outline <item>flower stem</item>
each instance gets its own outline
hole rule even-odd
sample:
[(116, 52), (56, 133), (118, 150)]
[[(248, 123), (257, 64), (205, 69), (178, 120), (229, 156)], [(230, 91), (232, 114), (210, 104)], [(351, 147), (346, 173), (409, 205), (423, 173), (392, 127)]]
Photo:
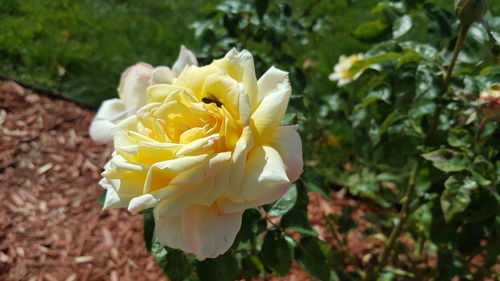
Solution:
[(452, 73), (454, 67), (459, 54), (462, 48), (468, 32), (470, 25), (462, 25), (460, 31), (459, 35), (455, 44), (450, 64), (448, 67), (444, 81), (443, 89), (446, 92), (450, 82)]

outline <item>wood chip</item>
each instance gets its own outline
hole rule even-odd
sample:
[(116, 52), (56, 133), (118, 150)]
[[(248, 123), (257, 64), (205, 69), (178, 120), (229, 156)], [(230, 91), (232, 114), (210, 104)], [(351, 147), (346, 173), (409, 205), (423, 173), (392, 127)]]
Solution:
[(53, 166), (53, 164), (49, 162), (50, 163), (47, 163), (41, 167), (37, 169), (37, 174), (39, 175), (44, 173), (51, 169)]
[(72, 274), (65, 279), (65, 281), (75, 281), (77, 279), (77, 275), (74, 273)]
[(91, 256), (78, 256), (80, 257), (75, 257), (74, 259), (77, 264), (83, 263), (87, 263), (93, 261), (94, 258)]

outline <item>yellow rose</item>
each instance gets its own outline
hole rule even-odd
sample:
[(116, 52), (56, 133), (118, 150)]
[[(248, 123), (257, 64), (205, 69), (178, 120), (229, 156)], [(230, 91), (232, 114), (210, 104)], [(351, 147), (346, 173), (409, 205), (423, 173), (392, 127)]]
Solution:
[(138, 109), (146, 104), (146, 89), (152, 85), (166, 83), (171, 83), (187, 65), (197, 65), (197, 61), (195, 55), (189, 50), (181, 45), (179, 56), (171, 69), (165, 66), (154, 67), (147, 63), (141, 62), (129, 67), (122, 73), (120, 83), (118, 89), (119, 98), (105, 100), (100, 107), (90, 127), (89, 132), (90, 136), (94, 141), (102, 143), (107, 143), (112, 141), (112, 131), (118, 122), (135, 113)]
[(298, 179), (303, 169), (301, 139), (297, 132), (297, 126), (279, 126), (285, 113), (291, 92), (287, 72), (271, 67), (257, 82), (252, 55), (246, 50), (239, 52), (232, 50), (223, 58), (203, 67), (191, 66), (186, 68), (172, 84), (153, 85), (147, 89), (147, 104), (136, 113), (119, 123), (113, 134), (115, 153), (105, 168), (101, 185), (108, 190), (104, 208), (125, 207), (133, 213), (153, 207), (156, 225), (154, 234), (163, 245), (195, 254), (199, 260), (216, 257), (230, 248), (240, 227), (244, 210), (273, 202), (285, 193), (290, 183)]
[(487, 119), (492, 121), (496, 121), (500, 120), (500, 84), (495, 83), (481, 92), (479, 100), (483, 103), (483, 111), (482, 109), (484, 115)]
[(329, 75), (329, 79), (332, 81), (338, 81), (338, 86), (340, 87), (345, 85), (357, 79), (362, 73), (366, 68), (364, 68), (355, 74), (351, 74), (349, 70), (353, 65), (355, 63), (363, 59), (363, 54), (355, 54), (348, 57), (342, 55), (339, 57), (339, 61), (334, 67), (334, 72)]

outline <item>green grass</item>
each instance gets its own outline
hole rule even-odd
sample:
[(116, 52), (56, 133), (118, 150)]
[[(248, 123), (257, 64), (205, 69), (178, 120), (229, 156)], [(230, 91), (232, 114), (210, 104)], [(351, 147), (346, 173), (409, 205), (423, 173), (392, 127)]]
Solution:
[[(206, 1), (198, 0), (187, 1), (125, 0), (104, 1), (92, 0), (73, 1), (69, 0), (4, 0), (0, 6), (0, 75), (40, 88), (58, 92), (76, 101), (96, 106), (104, 99), (115, 96), (120, 74), (126, 67), (139, 61), (145, 61), (154, 65), (171, 65), (176, 58), (180, 43), (194, 49), (200, 48), (203, 43), (194, 41), (194, 31), (189, 28), (190, 24), (204, 15), (204, 10), (221, 1), (215, 0)], [(360, 24), (376, 17), (369, 12), (376, 3), (372, 0), (345, 0), (327, 1), (319, 1), (311, 13), (323, 17), (323, 26), (315, 33), (311, 35), (311, 41), (301, 49), (296, 51), (301, 58), (312, 58), (317, 64), (313, 70), (325, 76), (323, 80), (314, 82), (327, 83), (326, 74), (330, 72), (340, 54), (349, 54), (365, 50), (370, 45), (355, 39), (351, 32)], [(290, 2), (294, 10), (298, 12), (306, 8), (312, 1), (296, 0)], [(451, 0), (432, 1), (451, 9), (453, 4)], [(498, 12), (500, 5), (489, 2), (494, 13)]]
[(66, 0), (48, 1), (28, 0), (22, 1), (4, 1), (0, 7), (0, 71), (0, 75), (8, 77), (40, 88), (53, 90), (65, 94), (74, 100), (95, 106), (103, 99), (115, 96), (120, 74), (126, 67), (139, 61), (145, 61), (155, 65), (161, 64), (171, 65), (177, 56), (180, 43), (189, 46), (195, 45), (189, 25), (200, 13), (198, 8), (216, 1), (157, 1), (153, 0), (139, 1), (130, 0), (122, 1), (76, 1)]

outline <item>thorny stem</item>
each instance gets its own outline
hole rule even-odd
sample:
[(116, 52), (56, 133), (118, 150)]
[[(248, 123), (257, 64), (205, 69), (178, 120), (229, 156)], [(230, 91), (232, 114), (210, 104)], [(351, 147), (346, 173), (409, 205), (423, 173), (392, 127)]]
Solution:
[(414, 165), (412, 170), (408, 184), (407, 189), (406, 195), (402, 198), (403, 204), (399, 217), (399, 219), (396, 225), (393, 229), (388, 239), (385, 244), (384, 250), (374, 271), (370, 274), (368, 274), (367, 281), (375, 280), (382, 270), (385, 267), (397, 241), (410, 214), (410, 205), (412, 201), (415, 191), (416, 179), (421, 163), (420, 158)]
[(328, 229), (339, 246), (341, 253), (343, 256), (348, 258), (352, 265), (356, 268), (356, 272), (362, 276), (364, 277), (359, 264), (357, 261), (349, 251), (347, 247), (343, 241), (342, 242), (337, 231), (333, 225), (330, 219), (330, 217), (326, 216), (325, 219), (326, 225)]
[[(377, 279), (381, 272), (385, 267), (393, 251), (397, 241), (409, 216), (411, 215), (410, 205), (413, 200), (413, 197), (415, 193), (416, 179), (420, 166), (423, 162), (423, 158), (419, 157), (412, 170), (408, 184), (406, 194), (403, 198), (403, 205), (399, 216), (399, 220), (393, 229), (388, 239), (385, 244), (384, 250), (375, 269), (369, 272), (366, 279), (368, 281), (372, 281)], [(459, 54), (463, 46), (467, 33), (469, 29), (469, 25), (462, 25), (459, 35), (454, 48), (451, 61), (446, 73), (440, 98), (447, 92), (451, 79), (452, 72)], [(433, 117), (430, 129), (425, 139), (425, 145), (428, 145), (432, 139), (439, 123), (439, 117), (443, 108), (443, 103), (439, 102)]]

